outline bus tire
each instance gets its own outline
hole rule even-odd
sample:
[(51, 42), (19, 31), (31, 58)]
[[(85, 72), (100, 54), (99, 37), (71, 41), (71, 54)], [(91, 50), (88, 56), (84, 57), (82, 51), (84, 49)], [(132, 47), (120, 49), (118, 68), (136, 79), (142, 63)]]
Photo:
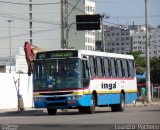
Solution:
[(51, 108), (47, 108), (48, 115), (56, 115), (57, 111), (57, 109)]
[(85, 107), (78, 107), (78, 109), (80, 113), (84, 113), (85, 111)]
[(95, 113), (96, 102), (95, 97), (96, 96), (92, 95), (91, 102), (91, 106), (87, 107), (87, 112), (88, 114), (92, 114)]
[(120, 111), (124, 111), (125, 107), (125, 101), (124, 94), (122, 92), (120, 95), (120, 104), (117, 104), (111, 105), (111, 109), (113, 112)]
[(120, 104), (118, 106), (118, 111), (124, 111), (125, 107), (125, 98), (123, 93), (121, 93), (120, 98)]

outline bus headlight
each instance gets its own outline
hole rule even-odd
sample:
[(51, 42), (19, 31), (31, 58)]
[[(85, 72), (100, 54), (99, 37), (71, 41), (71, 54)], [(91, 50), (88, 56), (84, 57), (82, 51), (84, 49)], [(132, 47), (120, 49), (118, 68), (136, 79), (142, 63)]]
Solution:
[(82, 96), (80, 95), (76, 95), (68, 97), (69, 100), (75, 100), (80, 98)]
[(43, 97), (34, 97), (34, 99), (32, 100), (37, 101), (44, 101), (46, 99)]

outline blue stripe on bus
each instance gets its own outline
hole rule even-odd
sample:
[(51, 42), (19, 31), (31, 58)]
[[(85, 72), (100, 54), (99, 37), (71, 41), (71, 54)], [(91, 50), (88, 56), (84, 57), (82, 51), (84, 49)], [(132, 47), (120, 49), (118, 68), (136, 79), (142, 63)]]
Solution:
[[(103, 105), (118, 104), (120, 103), (120, 94), (116, 93), (118, 94), (101, 94), (97, 95), (97, 105), (99, 106)], [(67, 107), (66, 108), (68, 107), (75, 106), (79, 107), (77, 106), (82, 106), (86, 107), (87, 106), (91, 106), (91, 96), (93, 95), (89, 94), (87, 95), (82, 95), (81, 98), (77, 99), (76, 98), (76, 102), (72, 104), (73, 103), (67, 104), (68, 105), (63, 107)], [(46, 103), (53, 103), (57, 102), (58, 103), (64, 102), (66, 101), (61, 101), (59, 100), (55, 101), (51, 101), (47, 102), (43, 100), (36, 100), (38, 101), (34, 101), (35, 108), (46, 108)], [(137, 93), (125, 93), (125, 103), (127, 104), (132, 102), (137, 99)], [(63, 106), (53, 106), (53, 107), (60, 108)]]
[(125, 96), (125, 102), (126, 104), (130, 103), (134, 101), (138, 98), (137, 93), (126, 93)]
[(37, 108), (46, 108), (46, 106), (45, 102), (41, 100), (36, 100), (38, 101), (34, 101), (34, 107)]
[[(102, 95), (97, 95), (97, 105), (103, 105), (116, 104), (120, 104), (120, 94), (100, 94)], [(132, 102), (137, 99), (137, 93), (126, 93), (125, 96), (125, 103), (127, 104)]]

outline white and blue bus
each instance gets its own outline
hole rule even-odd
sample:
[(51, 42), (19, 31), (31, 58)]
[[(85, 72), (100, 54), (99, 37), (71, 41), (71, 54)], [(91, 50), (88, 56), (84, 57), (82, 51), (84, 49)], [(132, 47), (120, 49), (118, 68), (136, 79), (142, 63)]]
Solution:
[(137, 84), (136, 80), (134, 59), (133, 56), (129, 55), (102, 52), (82, 50), (66, 49), (58, 50), (41, 52), (37, 53), (34, 62), (34, 69), (33, 78), (34, 104), (35, 108), (47, 108), (48, 114), (51, 115), (55, 115), (58, 109), (73, 109), (77, 108), (81, 112), (85, 112), (91, 114), (95, 112), (96, 106), (101, 107), (111, 107), (111, 111), (123, 111), (125, 107), (125, 104), (130, 103), (137, 99)]

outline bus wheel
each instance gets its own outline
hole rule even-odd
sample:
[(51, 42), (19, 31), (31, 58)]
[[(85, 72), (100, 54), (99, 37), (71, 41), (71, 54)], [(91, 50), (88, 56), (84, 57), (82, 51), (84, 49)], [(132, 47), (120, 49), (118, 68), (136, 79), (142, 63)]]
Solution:
[(81, 113), (85, 112), (85, 108), (83, 107), (78, 107), (79, 112)]
[(55, 115), (57, 111), (57, 109), (51, 108), (47, 108), (48, 114), (51, 115)]
[(120, 104), (117, 104), (111, 105), (111, 109), (113, 112), (120, 111), (124, 111), (125, 105), (125, 101), (124, 94), (121, 93), (120, 96)]
[(122, 92), (120, 96), (121, 98), (120, 103), (118, 109), (118, 111), (124, 111), (125, 107), (125, 98), (123, 93)]
[(95, 113), (95, 109), (96, 103), (95, 97), (96, 96), (92, 95), (91, 102), (91, 106), (87, 107), (87, 112), (88, 114), (92, 114)]

